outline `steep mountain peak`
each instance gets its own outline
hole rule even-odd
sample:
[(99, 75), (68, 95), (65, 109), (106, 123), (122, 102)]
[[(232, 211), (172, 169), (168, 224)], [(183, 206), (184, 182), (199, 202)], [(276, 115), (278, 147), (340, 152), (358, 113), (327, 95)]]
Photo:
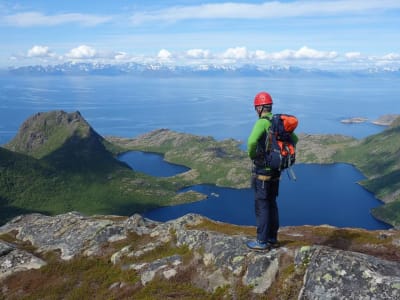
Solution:
[(51, 111), (47, 112), (38, 113), (26, 120), (22, 125), (18, 133), (12, 141), (4, 147), (9, 150), (47, 161), (52, 165), (63, 170), (67, 170), (83, 172), (102, 172), (120, 167), (122, 164), (113, 157), (114, 147), (95, 131), (81, 115), (78, 111), (70, 113), (62, 111)]
[(73, 137), (84, 139), (92, 136), (99, 138), (98, 134), (94, 131), (82, 116), (79, 111), (69, 113), (62, 111), (51, 111), (49, 112), (40, 112), (27, 119), (21, 126), (19, 131), (15, 137), (5, 147), (11, 150), (32, 156), (36, 158), (41, 158), (60, 148), (69, 139)]

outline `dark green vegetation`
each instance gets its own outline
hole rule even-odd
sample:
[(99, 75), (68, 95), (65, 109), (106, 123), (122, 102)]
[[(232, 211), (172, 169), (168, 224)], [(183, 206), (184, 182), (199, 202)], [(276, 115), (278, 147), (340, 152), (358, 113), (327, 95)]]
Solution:
[(38, 212), (53, 214), (74, 210), (89, 214), (120, 214), (124, 215), (167, 204), (200, 199), (198, 194), (190, 193), (177, 195), (176, 191), (186, 185), (185, 180), (171, 182), (167, 180), (154, 178), (133, 171), (126, 165), (118, 161), (113, 155), (123, 150), (108, 142), (98, 135), (78, 113), (51, 112), (38, 114), (27, 120), (22, 126), (17, 136), (4, 148), (0, 148), (0, 223), (3, 223), (12, 217), (21, 214), (31, 212)]
[[(203, 137), (174, 132), (166, 129), (157, 130), (134, 139), (116, 138), (104, 139), (94, 131), (79, 113), (68, 113), (58, 111), (38, 114), (27, 120), (22, 126), (17, 136), (4, 148), (0, 148), (0, 224), (15, 215), (37, 211), (50, 214), (55, 214), (75, 210), (88, 214), (113, 214), (128, 215), (160, 206), (198, 200), (204, 196), (191, 192), (177, 195), (177, 191), (183, 187), (201, 183), (215, 184), (222, 186), (239, 188), (248, 187), (251, 164), (245, 152), (239, 149), (239, 142), (234, 140), (217, 141), (210, 137)], [(338, 135), (300, 135), (300, 141), (298, 145), (298, 163), (325, 163), (344, 162), (353, 164), (368, 177), (361, 184), (387, 203), (372, 212), (376, 217), (395, 226), (400, 225), (400, 119), (396, 119), (390, 127), (379, 134), (360, 140)], [(163, 154), (167, 161), (189, 167), (190, 171), (169, 178), (156, 178), (133, 171), (115, 158), (116, 154), (130, 150), (148, 151)]]

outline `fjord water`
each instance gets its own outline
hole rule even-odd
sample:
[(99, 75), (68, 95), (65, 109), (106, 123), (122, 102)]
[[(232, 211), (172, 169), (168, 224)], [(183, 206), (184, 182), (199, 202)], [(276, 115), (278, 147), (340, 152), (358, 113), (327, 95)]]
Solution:
[(153, 153), (147, 153), (139, 151), (132, 151), (121, 154), (118, 159), (126, 163), (133, 169), (136, 171), (148, 174), (149, 175), (157, 177), (166, 177), (173, 176), (177, 174), (182, 173), (189, 170), (187, 167), (166, 162), (161, 155)]
[[(127, 137), (134, 137), (155, 129), (167, 128), (181, 132), (213, 137), (219, 140), (229, 138), (245, 141), (256, 119), (252, 104), (254, 95), (261, 90), (266, 90), (271, 93), (274, 99), (274, 112), (284, 112), (298, 116), (300, 123), (297, 132), (343, 134), (361, 138), (379, 132), (383, 129), (368, 122), (361, 124), (342, 124), (339, 120), (352, 117), (364, 117), (373, 120), (384, 114), (400, 112), (394, 110), (398, 105), (398, 95), (400, 95), (400, 78), (334, 78), (330, 77), (312, 78), (264, 78), (254, 77), (232, 78), (213, 77), (173, 78), (154, 78), (91, 76), (76, 77), (54, 76), (33, 77), (25, 76), (0, 76), (0, 145), (9, 141), (17, 132), (23, 121), (37, 112), (53, 110), (80, 111), (83, 116), (99, 134)], [(360, 179), (348, 179), (357, 189), (358, 193), (349, 195), (336, 180), (357, 171), (351, 167), (313, 166), (303, 165), (295, 168), (305, 169), (306, 174), (299, 176), (299, 181), (294, 185), (300, 189), (294, 194), (301, 204), (305, 206), (309, 217), (313, 218), (319, 215), (321, 210), (329, 205), (336, 205), (342, 212), (330, 214), (337, 220), (341, 219), (349, 209), (349, 204), (331, 200), (321, 201), (329, 195), (337, 199), (341, 198), (348, 201), (356, 198), (360, 203), (377, 200), (354, 182)], [(287, 189), (283, 186), (280, 197), (282, 211), (288, 197), (283, 196)], [(281, 222), (287, 218), (295, 222), (298, 214), (288, 215), (284, 213)], [(337, 175), (335, 180), (324, 179), (321, 173), (329, 177), (330, 171)], [(304, 199), (316, 201), (309, 205), (305, 205)], [(327, 191), (325, 184), (335, 187)], [(231, 190), (216, 191), (220, 195)], [(227, 205), (240, 210), (242, 206)], [(339, 223), (325, 221), (332, 225), (341, 225)], [(220, 208), (221, 219), (225, 212)], [(300, 193), (312, 191), (305, 196)], [(365, 214), (370, 216), (367, 208)], [(158, 163), (159, 169), (164, 167)], [(250, 201), (246, 195), (246, 201)], [(319, 206), (322, 202), (324, 207)]]
[[(326, 224), (339, 227), (356, 227), (368, 229), (386, 229), (390, 227), (374, 218), (370, 213), (371, 209), (382, 204), (374, 196), (356, 183), (364, 178), (362, 174), (349, 164), (320, 165), (316, 164), (307, 165), (301, 164), (293, 167), (297, 177), (296, 181), (290, 180), (286, 172), (282, 173), (280, 184), (280, 192), (278, 198), (278, 204), (280, 212), (280, 222), (282, 226), (309, 225), (317, 225)], [(162, 207), (146, 213), (144, 216), (154, 220), (163, 221), (171, 220), (189, 213), (197, 213), (215, 220), (240, 225), (255, 225), (254, 204), (254, 191), (250, 189), (237, 189), (218, 187), (214, 185), (196, 185), (180, 190), (183, 192), (191, 190), (199, 192), (208, 196), (205, 200), (192, 203)], [(130, 165), (134, 170), (146, 173), (153, 176), (170, 176), (186, 171), (183, 167), (167, 163), (160, 155), (135, 151), (124, 154), (120, 159)]]

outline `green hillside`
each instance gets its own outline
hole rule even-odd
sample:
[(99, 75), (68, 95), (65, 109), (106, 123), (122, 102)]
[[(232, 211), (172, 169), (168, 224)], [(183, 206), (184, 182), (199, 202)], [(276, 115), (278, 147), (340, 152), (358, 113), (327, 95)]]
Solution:
[(175, 132), (167, 129), (159, 129), (143, 135), (135, 139), (117, 138), (110, 138), (110, 142), (126, 149), (160, 153), (164, 155), (165, 160), (177, 164), (183, 165), (191, 168), (191, 179), (196, 183), (208, 183), (220, 186), (239, 188), (249, 187), (249, 179), (251, 167), (251, 162), (246, 153), (239, 148), (239, 142), (232, 139), (217, 141), (211, 137), (205, 137)]
[[(118, 138), (114, 137), (106, 140), (94, 131), (78, 112), (72, 113), (56, 111), (45, 113), (39, 113), (25, 121), (15, 138), (0, 150), (0, 224), (13, 216), (28, 212), (39, 212), (54, 214), (75, 210), (89, 214), (115, 214), (126, 215), (160, 206), (198, 200), (205, 196), (195, 192), (177, 193), (182, 187), (203, 183), (215, 184), (220, 186), (240, 188), (249, 187), (249, 179), (251, 163), (244, 151), (240, 150), (238, 141), (231, 140), (217, 141), (212, 138), (179, 133), (165, 129), (156, 130), (134, 139)], [(301, 135), (297, 148), (298, 152), (297, 163), (324, 163), (343, 162), (355, 165), (368, 179), (360, 183), (387, 203), (372, 211), (375, 216), (395, 226), (400, 225), (400, 117), (387, 129), (380, 133), (361, 140), (335, 135)], [(114, 155), (129, 150), (136, 150), (162, 153), (167, 161), (189, 167), (190, 171), (175, 176), (164, 178), (153, 177), (134, 171), (116, 159)]]
[(194, 193), (176, 194), (177, 190), (188, 183), (183, 179), (172, 182), (161, 178), (155, 178), (135, 172), (115, 158), (110, 150), (116, 152), (122, 150), (109, 143), (96, 133), (78, 113), (67, 113), (58, 111), (38, 114), (27, 120), (22, 126), (16, 137), (4, 148), (0, 148), (0, 224), (11, 218), (22, 213), (39, 211), (44, 213), (53, 214), (75, 210), (89, 214), (120, 214), (124, 215), (143, 211), (150, 208), (173, 203), (196, 200), (202, 196)]

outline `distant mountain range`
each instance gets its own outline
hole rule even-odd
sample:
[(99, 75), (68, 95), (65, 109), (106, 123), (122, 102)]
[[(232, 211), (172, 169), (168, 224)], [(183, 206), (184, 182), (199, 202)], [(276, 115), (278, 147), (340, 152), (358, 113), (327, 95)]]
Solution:
[(49, 65), (45, 66), (41, 65), (17, 67), (10, 68), (6, 71), (8, 74), (21, 75), (60, 75), (76, 76), (85, 75), (92, 75), (115, 76), (121, 75), (142, 76), (156, 76), (160, 77), (173, 76), (228, 76), (237, 77), (241, 76), (272, 77), (292, 77), (305, 76), (309, 77), (320, 76), (330, 77), (347, 76), (365, 77), (366, 76), (387, 76), (396, 77), (400, 76), (400, 68), (378, 68), (359, 70), (324, 70), (316, 68), (310, 69), (291, 66), (275, 66), (263, 67), (252, 64), (239, 66), (231, 65), (205, 64), (193, 66), (173, 66), (157, 63), (136, 63), (114, 64), (90, 63), (76, 63), (71, 62), (55, 65)]

